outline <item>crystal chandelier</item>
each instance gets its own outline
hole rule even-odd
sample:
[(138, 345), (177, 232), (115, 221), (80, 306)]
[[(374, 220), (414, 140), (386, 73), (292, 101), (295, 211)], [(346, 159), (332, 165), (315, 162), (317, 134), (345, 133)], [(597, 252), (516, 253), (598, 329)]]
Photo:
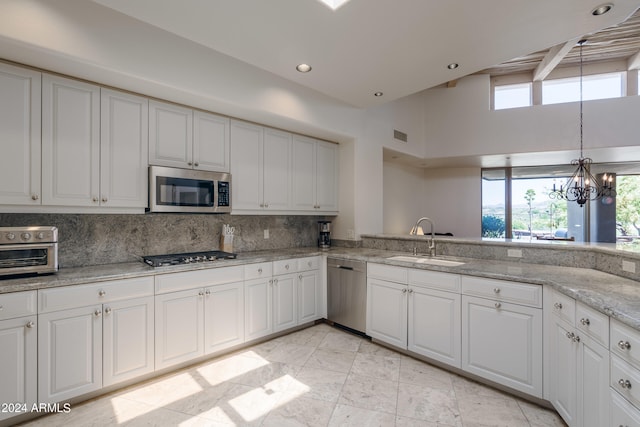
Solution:
[(581, 208), (587, 201), (598, 200), (604, 197), (615, 197), (616, 192), (613, 186), (613, 175), (604, 174), (601, 183), (590, 173), (590, 167), (593, 159), (583, 156), (583, 56), (582, 52), (583, 44), (587, 41), (583, 39), (578, 42), (580, 49), (580, 83), (579, 87), (580, 97), (580, 111), (579, 115), (580, 121), (580, 157), (571, 161), (572, 165), (577, 166), (577, 168), (571, 177), (567, 180), (565, 186), (561, 185), (558, 190), (554, 184), (551, 194), (549, 194), (550, 198), (577, 202)]

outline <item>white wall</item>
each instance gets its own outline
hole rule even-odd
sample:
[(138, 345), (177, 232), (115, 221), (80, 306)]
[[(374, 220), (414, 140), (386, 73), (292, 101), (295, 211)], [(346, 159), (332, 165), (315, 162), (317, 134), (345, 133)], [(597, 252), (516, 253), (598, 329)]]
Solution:
[(383, 168), (384, 183), (383, 188), (384, 195), (383, 208), (383, 232), (389, 234), (408, 234), (411, 228), (420, 217), (432, 215), (427, 209), (425, 169), (417, 167), (413, 167), (392, 162), (385, 161)]

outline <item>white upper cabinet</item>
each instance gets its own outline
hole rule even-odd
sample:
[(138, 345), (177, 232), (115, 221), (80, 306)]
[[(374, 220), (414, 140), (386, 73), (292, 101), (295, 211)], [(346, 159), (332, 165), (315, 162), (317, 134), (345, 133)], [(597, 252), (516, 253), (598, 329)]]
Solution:
[(100, 199), (100, 88), (95, 85), (51, 75), (44, 74), (42, 90), (42, 204), (69, 206), (98, 206)]
[(148, 157), (148, 100), (142, 97), (102, 88), (101, 93), (101, 187), (100, 204), (104, 206), (131, 207), (143, 208), (147, 206), (147, 195), (148, 181), (147, 177)]
[(337, 174), (338, 145), (273, 129), (234, 120), (231, 125), (231, 136), (232, 152), (231, 171), (234, 177), (233, 192), (233, 207), (235, 213), (314, 214), (334, 214), (338, 213)]
[(2, 156), (0, 156), (0, 204), (20, 204), (25, 205), (40, 204), (41, 188), (41, 73), (0, 63), (0, 141), (2, 141)]
[(223, 172), (229, 172), (230, 168), (230, 154), (229, 119), (225, 117), (199, 111), (194, 111), (193, 123), (193, 154), (194, 168), (204, 170)]
[(296, 135), (293, 139), (293, 170), (292, 209), (297, 210), (304, 210), (317, 212), (318, 214), (337, 213), (338, 209), (338, 144), (315, 140), (311, 138)]
[(229, 119), (224, 117), (187, 108), (172, 104), (155, 101), (149, 101), (149, 164), (156, 165), (192, 169), (229, 172)]

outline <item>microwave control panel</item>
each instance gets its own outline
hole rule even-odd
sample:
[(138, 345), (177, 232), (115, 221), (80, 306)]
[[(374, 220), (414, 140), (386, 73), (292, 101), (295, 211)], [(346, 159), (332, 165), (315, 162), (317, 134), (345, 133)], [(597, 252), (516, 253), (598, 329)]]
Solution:
[(218, 207), (230, 207), (230, 183), (225, 181), (218, 181)]

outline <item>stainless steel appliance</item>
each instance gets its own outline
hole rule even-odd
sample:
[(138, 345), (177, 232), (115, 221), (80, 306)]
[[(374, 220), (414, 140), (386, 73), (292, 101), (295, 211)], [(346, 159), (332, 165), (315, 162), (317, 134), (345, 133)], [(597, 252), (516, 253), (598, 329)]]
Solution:
[(149, 212), (179, 212), (202, 213), (226, 213), (231, 212), (231, 175), (227, 173), (194, 170), (155, 166), (149, 166)]
[(354, 331), (364, 334), (366, 327), (366, 263), (362, 261), (346, 260), (334, 258), (328, 258), (327, 263), (328, 307), (328, 320), (336, 324), (344, 326)]
[(57, 227), (34, 226), (32, 227), (0, 227), (0, 276), (52, 273), (58, 271), (58, 231)]
[(318, 221), (318, 247), (326, 249), (326, 248), (330, 248), (331, 244), (330, 231), (330, 227), (331, 221)]
[(153, 267), (157, 267), (173, 265), (198, 263), (211, 262), (227, 259), (234, 259), (238, 256), (233, 253), (218, 251), (206, 251), (202, 252), (197, 252), (183, 253), (148, 256), (142, 256), (144, 262)]

